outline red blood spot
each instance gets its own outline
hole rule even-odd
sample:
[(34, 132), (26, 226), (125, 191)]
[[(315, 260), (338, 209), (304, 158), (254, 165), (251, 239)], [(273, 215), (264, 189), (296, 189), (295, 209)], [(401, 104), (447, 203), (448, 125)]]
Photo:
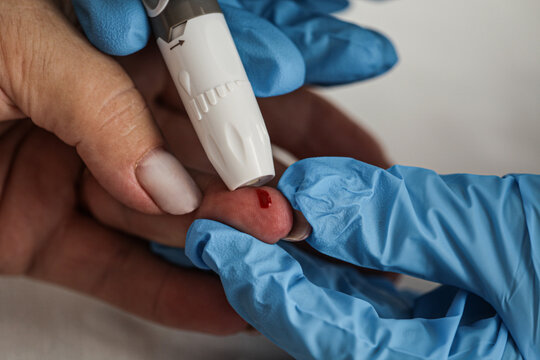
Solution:
[(256, 192), (257, 193), (261, 209), (262, 208), (268, 208), (271, 206), (272, 202), (272, 200), (269, 193), (266, 191), (261, 189), (257, 189)]

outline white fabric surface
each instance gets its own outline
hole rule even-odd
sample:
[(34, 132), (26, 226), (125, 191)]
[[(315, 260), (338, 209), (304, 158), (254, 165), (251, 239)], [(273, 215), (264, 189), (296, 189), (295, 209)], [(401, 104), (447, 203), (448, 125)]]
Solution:
[[(502, 175), (511, 172), (540, 172), (540, 140), (540, 48), (538, 40), (540, 33), (540, 3), (536, 0), (397, 0), (392, 2), (373, 3), (356, 1), (345, 17), (382, 30), (394, 39), (401, 56), (400, 65), (386, 77), (365, 83), (321, 91), (372, 130), (385, 145), (394, 161), (404, 164), (428, 167), (441, 172), (470, 172)], [(79, 360), (124, 359), (279, 359), (287, 357), (262, 338), (243, 336), (219, 338), (170, 330), (141, 321), (98, 302), (58, 288), (25, 280), (0, 278), (0, 342), (1, 360), (52, 360), (75, 359)], [(426, 284), (406, 280), (404, 286), (424, 289)]]
[(215, 337), (164, 328), (136, 318), (100, 302), (60, 288), (28, 280), (2, 278), (0, 284), (0, 359), (5, 360), (147, 360), (178, 360), (182, 359), (197, 360), (211, 359), (242, 360), (255, 359), (268, 360), (291, 359), (287, 355), (277, 348), (262, 336), (242, 335), (229, 337)]

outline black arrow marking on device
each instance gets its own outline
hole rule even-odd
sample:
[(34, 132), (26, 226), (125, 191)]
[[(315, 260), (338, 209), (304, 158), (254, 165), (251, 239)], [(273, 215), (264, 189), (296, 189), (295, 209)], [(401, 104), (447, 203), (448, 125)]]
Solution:
[(186, 42), (183, 40), (179, 40), (177, 44), (176, 44), (172, 47), (170, 49), (171, 51), (175, 48), (179, 46), (184, 46), (182, 45)]

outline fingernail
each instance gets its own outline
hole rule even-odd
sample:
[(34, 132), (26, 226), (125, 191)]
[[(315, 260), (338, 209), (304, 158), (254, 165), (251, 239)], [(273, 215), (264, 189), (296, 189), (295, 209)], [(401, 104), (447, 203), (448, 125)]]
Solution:
[(162, 148), (158, 148), (148, 153), (139, 163), (136, 169), (136, 176), (139, 182), (144, 189), (159, 207), (164, 211), (173, 215), (181, 215), (189, 213), (195, 210), (200, 204), (202, 197), (200, 190), (180, 162), (171, 154), (167, 152)]
[(297, 242), (302, 241), (308, 238), (312, 231), (312, 228), (304, 216), (300, 211), (294, 210), (293, 213), (293, 224), (291, 232), (282, 240), (293, 242)]

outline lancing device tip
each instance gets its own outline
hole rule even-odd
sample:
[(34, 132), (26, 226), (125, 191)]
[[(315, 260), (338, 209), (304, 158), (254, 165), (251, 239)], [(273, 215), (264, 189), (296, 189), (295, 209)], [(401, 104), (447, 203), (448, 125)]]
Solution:
[(216, 0), (142, 0), (150, 19), (157, 42), (184, 105), (207, 156), (226, 185), (231, 190), (246, 186), (260, 186), (271, 180), (275, 175), (270, 139), (260, 110), (250, 83), (221, 10)]

